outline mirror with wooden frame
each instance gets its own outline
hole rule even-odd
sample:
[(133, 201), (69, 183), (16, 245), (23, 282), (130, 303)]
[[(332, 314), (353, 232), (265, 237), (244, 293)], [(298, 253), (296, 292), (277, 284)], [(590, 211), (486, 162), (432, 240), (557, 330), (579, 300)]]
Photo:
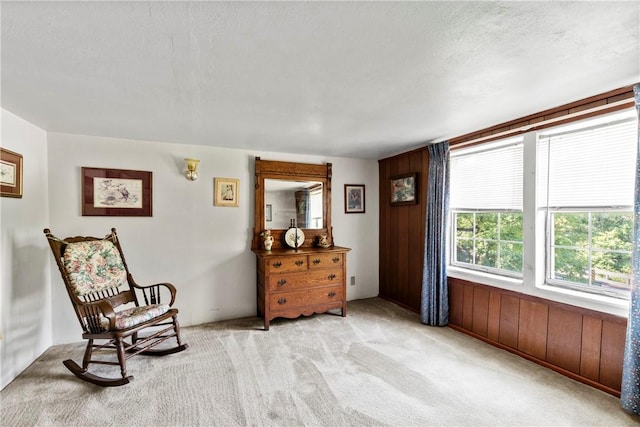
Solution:
[(332, 167), (331, 163), (317, 164), (262, 160), (256, 156), (255, 161), (255, 216), (252, 249), (264, 249), (260, 234), (269, 229), (274, 239), (272, 249), (291, 249), (284, 241), (285, 232), (294, 224), (304, 232), (304, 241), (300, 247), (314, 247), (320, 236), (327, 235), (329, 243), (333, 243), (331, 221), (331, 185)]

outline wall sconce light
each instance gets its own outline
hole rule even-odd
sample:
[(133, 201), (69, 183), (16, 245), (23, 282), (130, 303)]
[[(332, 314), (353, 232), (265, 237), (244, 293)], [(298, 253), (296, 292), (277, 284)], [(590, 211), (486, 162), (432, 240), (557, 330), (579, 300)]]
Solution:
[(185, 160), (187, 166), (187, 170), (186, 175), (187, 179), (194, 181), (198, 179), (198, 174), (196, 170), (198, 165), (199, 161), (198, 159), (187, 158), (183, 159)]

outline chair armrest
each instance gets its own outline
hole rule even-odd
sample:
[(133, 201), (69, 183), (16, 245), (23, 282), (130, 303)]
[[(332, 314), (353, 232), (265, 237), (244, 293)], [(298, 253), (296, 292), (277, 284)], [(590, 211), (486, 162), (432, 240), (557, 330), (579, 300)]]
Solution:
[(144, 299), (146, 305), (155, 304), (160, 304), (160, 287), (166, 288), (169, 292), (171, 296), (171, 301), (169, 302), (169, 306), (173, 306), (176, 296), (177, 291), (174, 285), (170, 283), (161, 283), (145, 286), (138, 285), (129, 274), (129, 282), (132, 287), (136, 289), (140, 289), (143, 293)]
[(95, 333), (104, 332), (103, 319), (107, 319), (109, 323), (108, 330), (115, 330), (116, 315), (112, 305), (108, 300), (104, 299), (98, 301), (78, 303), (78, 308), (83, 318), (82, 320), (89, 332)]

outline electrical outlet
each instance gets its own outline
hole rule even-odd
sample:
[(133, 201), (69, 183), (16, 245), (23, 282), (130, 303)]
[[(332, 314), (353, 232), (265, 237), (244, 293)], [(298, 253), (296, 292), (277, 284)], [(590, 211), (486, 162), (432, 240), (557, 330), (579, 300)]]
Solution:
[(355, 276), (351, 276), (350, 279), (350, 284), (351, 286), (355, 286), (356, 282), (356, 280)]

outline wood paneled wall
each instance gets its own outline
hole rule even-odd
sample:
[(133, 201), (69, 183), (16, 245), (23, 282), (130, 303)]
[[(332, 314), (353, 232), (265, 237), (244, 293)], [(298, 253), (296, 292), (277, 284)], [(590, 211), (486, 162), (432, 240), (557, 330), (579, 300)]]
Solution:
[[(379, 278), (380, 296), (414, 311), (419, 311), (420, 307), (425, 225), (425, 199), (428, 171), (428, 152), (423, 148), (379, 161), (380, 197), (379, 250)], [(390, 206), (390, 180), (393, 176), (417, 172), (417, 203), (412, 205)]]
[[(622, 364), (626, 329), (626, 319), (501, 289), (449, 278), (450, 327), (507, 350), (580, 381), (601, 389), (616, 396), (620, 396)], [(428, 174), (428, 156), (426, 148), (379, 160), (380, 198), (379, 296), (418, 313), (420, 309), (426, 211), (425, 199)], [(628, 99), (632, 106), (632, 87), (629, 86), (449, 140), (450, 146), (466, 143), (482, 137), (497, 137), (510, 130), (521, 133), (535, 126), (548, 126), (540, 123), (560, 116), (567, 121), (575, 120), (575, 112), (597, 108), (623, 108), (628, 105), (620, 102)], [(418, 199), (415, 205), (392, 207), (390, 203), (390, 177), (413, 172), (418, 173)]]
[(523, 294), (449, 277), (450, 327), (512, 352), (563, 374), (617, 396), (620, 394), (626, 326), (626, 319), (616, 316), (551, 301)]

